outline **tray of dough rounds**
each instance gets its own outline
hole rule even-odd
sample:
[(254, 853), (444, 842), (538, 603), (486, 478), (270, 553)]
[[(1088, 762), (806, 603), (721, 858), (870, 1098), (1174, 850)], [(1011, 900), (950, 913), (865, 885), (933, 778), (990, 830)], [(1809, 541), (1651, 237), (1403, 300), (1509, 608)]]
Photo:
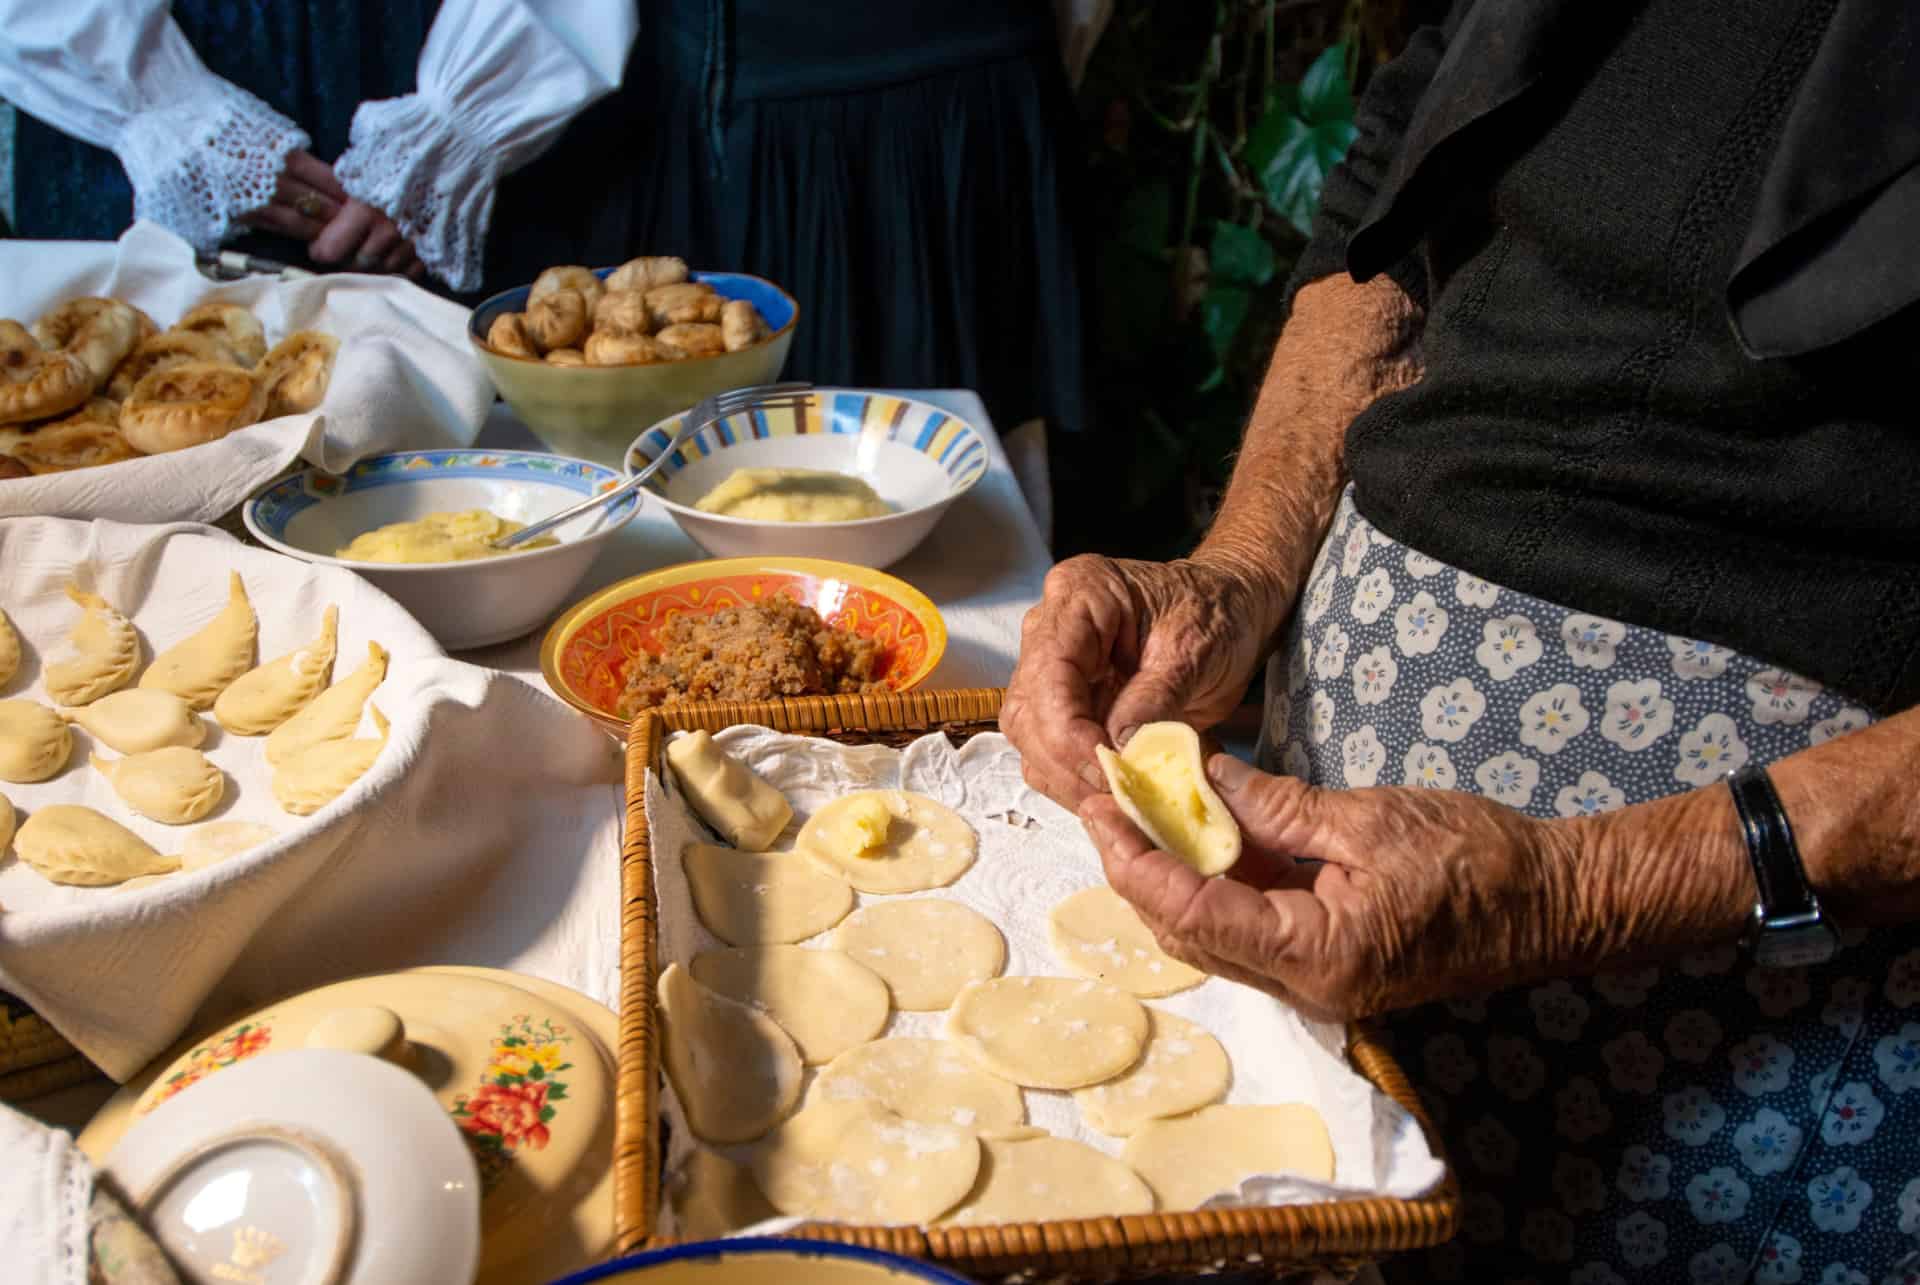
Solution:
[(1197, 973), (1167, 955), (1104, 882), (1097, 855), (1072, 815), (1023, 786), (1016, 752), (998, 733), (999, 689), (683, 704), (637, 719), (628, 744), (616, 1216), (623, 1251), (740, 1232), (805, 1235), (921, 1257), (978, 1277), (1127, 1278), (1176, 1271), (1339, 1272), (1453, 1235), (1460, 1201), (1409, 1081), (1370, 1029), (1315, 1026), (1259, 991)]

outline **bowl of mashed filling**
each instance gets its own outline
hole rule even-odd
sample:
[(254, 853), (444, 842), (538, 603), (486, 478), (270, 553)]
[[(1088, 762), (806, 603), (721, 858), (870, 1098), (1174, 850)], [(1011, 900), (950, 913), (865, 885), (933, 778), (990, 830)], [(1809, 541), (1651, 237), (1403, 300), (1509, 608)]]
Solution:
[[(983, 477), (989, 464), (986, 440), (973, 424), (929, 403), (881, 392), (830, 388), (813, 390), (800, 407), (742, 412), (708, 426), (673, 450), (647, 487), (691, 540), (716, 558), (787, 554), (883, 568), (903, 558), (933, 530), (949, 507)], [(627, 468), (637, 472), (667, 451), (682, 422), (676, 415), (643, 432), (628, 451)]]
[(397, 600), (451, 652), (517, 639), (539, 627), (566, 602), (607, 541), (638, 513), (638, 496), (580, 516), (544, 536), (504, 552), (492, 547), (493, 540), (621, 483), (619, 471), (584, 460), (535, 452), (458, 450), (392, 452), (361, 461), (341, 476), (309, 468), (272, 483), (251, 497), (242, 510), (246, 527), (262, 544), (295, 557), (348, 567)]

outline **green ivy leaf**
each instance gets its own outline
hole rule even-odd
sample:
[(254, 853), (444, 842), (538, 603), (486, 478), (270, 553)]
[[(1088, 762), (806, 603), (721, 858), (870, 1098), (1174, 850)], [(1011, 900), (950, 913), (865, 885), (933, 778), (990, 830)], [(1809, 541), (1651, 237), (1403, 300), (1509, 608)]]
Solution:
[(1336, 45), (1323, 52), (1314, 62), (1298, 87), (1283, 87), (1270, 94), (1264, 112), (1249, 134), (1245, 156), (1274, 209), (1304, 236), (1310, 236), (1312, 219), (1326, 174), (1343, 158), (1355, 135), (1352, 94), (1345, 70), (1346, 46)]
[(1267, 285), (1275, 274), (1275, 257), (1272, 245), (1259, 233), (1245, 227), (1221, 220), (1215, 224), (1209, 249), (1210, 271), (1214, 281), (1224, 281), (1256, 287)]
[(1318, 56), (1303, 76), (1297, 90), (1298, 114), (1313, 123), (1353, 122), (1354, 102), (1347, 72), (1348, 48), (1343, 42), (1329, 47)]

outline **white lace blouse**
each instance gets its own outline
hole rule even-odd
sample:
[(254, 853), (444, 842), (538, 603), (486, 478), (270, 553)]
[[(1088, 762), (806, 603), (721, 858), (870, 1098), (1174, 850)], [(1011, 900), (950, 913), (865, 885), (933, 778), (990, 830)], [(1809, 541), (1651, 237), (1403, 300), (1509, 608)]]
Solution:
[[(421, 53), (415, 94), (361, 104), (352, 122), (349, 146), (333, 166), (347, 192), (393, 217), (429, 270), (458, 290), (476, 288), (498, 178), (537, 157), (576, 114), (617, 87), (637, 29), (637, 5), (619, 0), (444, 0)], [(205, 252), (217, 248), (240, 214), (270, 201), (287, 152), (311, 144), (298, 125), (206, 68), (170, 16), (169, 0), (0, 0), (0, 96), (49, 124), (118, 155), (134, 189), (134, 216), (163, 224)]]

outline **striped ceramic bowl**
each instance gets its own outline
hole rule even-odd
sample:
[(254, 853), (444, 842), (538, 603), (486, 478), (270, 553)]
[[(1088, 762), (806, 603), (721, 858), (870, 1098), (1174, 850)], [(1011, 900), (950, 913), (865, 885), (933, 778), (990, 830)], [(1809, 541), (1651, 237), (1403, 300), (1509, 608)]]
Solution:
[[(879, 569), (904, 557), (932, 531), (947, 509), (983, 477), (988, 467), (988, 445), (982, 433), (965, 420), (929, 403), (881, 392), (831, 388), (813, 390), (802, 408), (738, 413), (704, 429), (675, 450), (647, 485), (691, 540), (717, 557), (784, 555), (825, 558)], [(832, 523), (777, 522), (700, 512), (695, 503), (739, 468), (791, 467), (839, 471), (864, 479), (895, 511), (880, 517)], [(680, 415), (650, 427), (628, 448), (629, 472), (645, 467), (665, 450), (680, 426)]]

